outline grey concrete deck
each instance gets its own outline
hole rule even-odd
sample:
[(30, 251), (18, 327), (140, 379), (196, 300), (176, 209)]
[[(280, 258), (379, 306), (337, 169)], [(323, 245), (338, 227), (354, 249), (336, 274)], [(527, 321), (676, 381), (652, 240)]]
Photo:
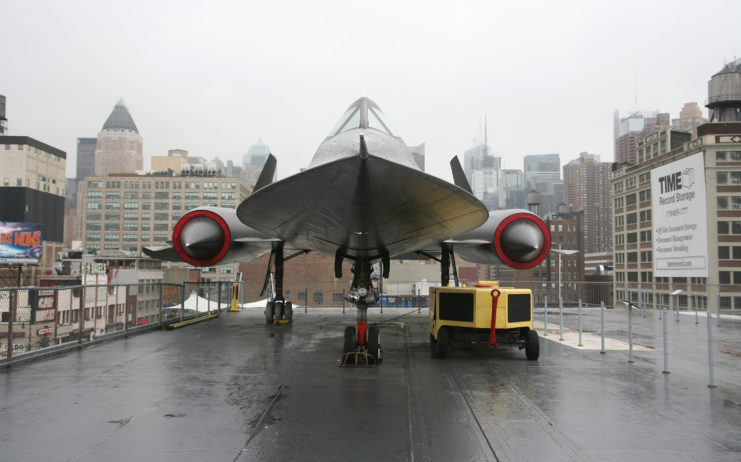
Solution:
[[(669, 317), (670, 374), (664, 374), (660, 323), (653, 312), (636, 313), (635, 342), (646, 349), (635, 349), (635, 363), (628, 364), (626, 311), (610, 310), (607, 314), (608, 337), (614, 340), (606, 354), (573, 345), (573, 335), (560, 343), (557, 311), (551, 310), (549, 338), (541, 338), (540, 361), (526, 361), (524, 351), (458, 345), (445, 360), (431, 358), (424, 312), (385, 308), (383, 316), (374, 308), (369, 313), (370, 321), (388, 320), (381, 325), (384, 360), (380, 367), (351, 369), (338, 367), (344, 326), (354, 323), (354, 310), (309, 309), (308, 315), (298, 309), (293, 326), (265, 326), (261, 309), (251, 309), (174, 331), (157, 331), (14, 367), (0, 374), (0, 461), (118, 461), (141, 460), (176, 461), (343, 460), (423, 461), (480, 460), (609, 460), (696, 461), (741, 459), (741, 321), (723, 320), (720, 328), (714, 327), (717, 388), (708, 388), (706, 325), (703, 317), (696, 326), (693, 316), (681, 316), (680, 323)], [(599, 311), (585, 310), (584, 330), (599, 333)], [(566, 328), (578, 328), (574, 310), (564, 316)], [(542, 313), (538, 313), (535, 325), (542, 330)]]

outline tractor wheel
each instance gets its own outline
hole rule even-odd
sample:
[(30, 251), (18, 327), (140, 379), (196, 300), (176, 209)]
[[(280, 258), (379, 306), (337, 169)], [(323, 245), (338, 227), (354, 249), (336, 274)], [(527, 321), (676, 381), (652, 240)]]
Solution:
[(434, 345), (434, 352), (437, 357), (442, 358), (447, 357), (450, 345), (450, 341), (449, 332), (447, 328), (443, 327), (438, 331), (438, 336), (437, 341)]
[(526, 337), (526, 345), (525, 349), (526, 353), (527, 360), (537, 360), (539, 356), (539, 341), (537, 332), (534, 330), (528, 330)]

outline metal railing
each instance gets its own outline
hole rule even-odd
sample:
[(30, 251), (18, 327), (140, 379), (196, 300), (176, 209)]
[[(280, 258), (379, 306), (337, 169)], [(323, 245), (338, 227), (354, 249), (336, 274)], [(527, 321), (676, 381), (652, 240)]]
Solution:
[(233, 282), (210, 283), (103, 285), (4, 288), (0, 289), (0, 366), (19, 362), (89, 344), (149, 330), (228, 308), (231, 304)]

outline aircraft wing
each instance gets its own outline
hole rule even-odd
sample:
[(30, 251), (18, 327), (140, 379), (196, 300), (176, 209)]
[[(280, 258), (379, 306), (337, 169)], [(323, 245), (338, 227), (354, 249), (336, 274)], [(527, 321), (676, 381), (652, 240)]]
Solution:
[(339, 250), (346, 256), (375, 258), (387, 253), (392, 256), (433, 244), (481, 225), (487, 218), (486, 208), (479, 200), (459, 187), (416, 169), (372, 155), (362, 156), (356, 155), (322, 164), (267, 186), (255, 192), (238, 206), (237, 215), (242, 222), (263, 233), (278, 238), (297, 247), (332, 252)]

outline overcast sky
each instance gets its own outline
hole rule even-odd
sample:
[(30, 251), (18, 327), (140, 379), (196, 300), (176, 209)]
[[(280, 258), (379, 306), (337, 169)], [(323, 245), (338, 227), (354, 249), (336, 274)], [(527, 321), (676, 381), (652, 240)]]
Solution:
[(368, 96), (382, 108), (396, 131), (408, 145), (427, 144), (427, 171), (450, 180), (448, 160), (472, 146), (487, 113), (489, 143), (507, 168), (521, 168), (524, 154), (559, 153), (563, 165), (583, 151), (600, 155), (603, 161), (613, 161), (612, 119), (614, 110), (660, 110), (676, 117), (684, 102), (704, 102), (709, 78), (741, 52), (740, 28), (741, 1), (619, 1), (467, 2), (335, 1), (188, 2), (17, 1), (11, 0), (0, 4), (2, 39), (0, 43), (0, 93), (7, 97), (8, 134), (29, 136), (67, 152), (67, 177), (74, 176), (77, 137), (95, 137), (118, 100), (123, 98), (143, 138), (146, 168), (152, 155), (166, 155), (168, 149), (186, 149), (192, 155), (240, 162), (250, 145), (262, 138), (277, 157), (281, 179), (308, 165), (314, 151), (347, 107), (360, 96)]

